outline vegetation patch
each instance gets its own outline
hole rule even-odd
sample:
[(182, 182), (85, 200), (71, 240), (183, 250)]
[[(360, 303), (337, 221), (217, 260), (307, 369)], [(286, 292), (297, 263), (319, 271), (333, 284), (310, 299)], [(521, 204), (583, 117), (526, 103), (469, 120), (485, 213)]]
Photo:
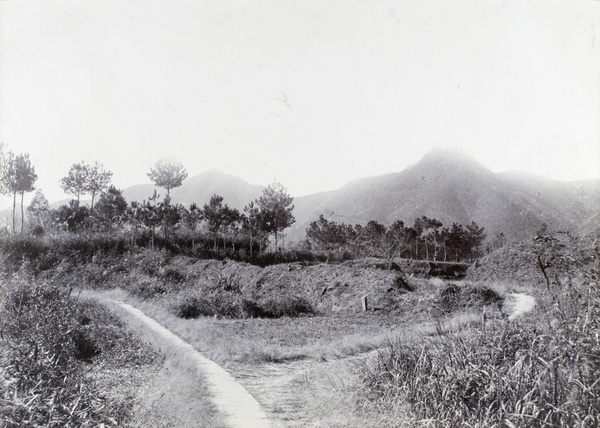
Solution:
[(430, 340), (400, 340), (380, 355), (375, 364), (363, 367), (363, 381), (368, 400), (386, 413), (403, 403), (410, 405), (410, 415), (415, 421), (428, 420), (432, 426), (456, 426), (467, 425), (490, 426), (595, 426), (599, 420), (599, 388), (597, 384), (598, 371), (588, 357), (593, 348), (581, 342), (563, 348), (569, 342), (550, 337), (534, 328), (507, 324), (496, 330), (471, 330)]
[[(37, 426), (125, 425), (130, 415), (131, 405), (136, 392), (134, 388), (127, 388), (127, 384), (144, 373), (139, 368), (152, 366), (159, 356), (126, 332), (123, 325), (113, 316), (97, 303), (73, 299), (54, 283), (34, 277), (28, 272), (21, 270), (17, 274), (3, 278), (0, 301), (2, 340), (0, 344), (0, 358), (3, 369), (0, 387), (3, 398), (0, 405), (0, 414), (6, 427)], [(105, 384), (89, 374), (117, 368), (121, 369), (120, 394), (107, 395)]]
[[(600, 263), (597, 249), (591, 248), (597, 255), (592, 258), (581, 257), (589, 251), (579, 246), (577, 241), (542, 231), (533, 242), (521, 247), (526, 250), (525, 256), (537, 264), (542, 278), (541, 284), (544, 292), (539, 302), (544, 308), (536, 313), (537, 317), (526, 317), (518, 323), (502, 319), (482, 323), (480, 327), (448, 332), (440, 331), (432, 337), (400, 336), (371, 364), (364, 364), (361, 371), (366, 405), (386, 414), (404, 414), (412, 424), (427, 422), (428, 426), (466, 426), (591, 427), (600, 424), (600, 341), (598, 337), (600, 314)], [(490, 303), (499, 302), (498, 297), (491, 289), (479, 286), (450, 284), (440, 290), (436, 303), (448, 312), (462, 307), (468, 302)], [(524, 265), (524, 272), (530, 269), (531, 265)]]
[(246, 298), (239, 292), (215, 292), (201, 296), (185, 296), (178, 298), (179, 302), (174, 304), (174, 311), (180, 318), (192, 319), (204, 316), (216, 316), (226, 318), (270, 318), (293, 317), (314, 314), (314, 310), (307, 300), (293, 295), (286, 295), (275, 298), (269, 298), (258, 301)]
[(479, 309), (485, 306), (489, 306), (494, 305), (500, 308), (504, 299), (497, 292), (490, 288), (485, 286), (475, 286), (471, 284), (460, 285), (456, 283), (449, 283), (442, 288), (439, 292), (435, 304), (442, 314), (447, 314), (467, 309)]

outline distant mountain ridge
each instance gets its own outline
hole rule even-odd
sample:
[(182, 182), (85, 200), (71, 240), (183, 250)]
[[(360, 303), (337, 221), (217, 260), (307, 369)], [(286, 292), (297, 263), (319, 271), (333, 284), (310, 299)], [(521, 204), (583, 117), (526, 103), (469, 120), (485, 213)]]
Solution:
[[(232, 207), (240, 210), (250, 202), (261, 196), (264, 186), (251, 184), (236, 176), (213, 169), (189, 178), (185, 180), (181, 186), (171, 190), (170, 195), (172, 199), (172, 203), (178, 203), (188, 206), (193, 203), (201, 206), (209, 201), (210, 197), (216, 194), (223, 196), (225, 203)], [(123, 190), (123, 195), (128, 202), (132, 201), (136, 201), (140, 202), (149, 198), (156, 188), (161, 200), (167, 195), (165, 189), (158, 188), (152, 184), (144, 184), (129, 187)]]
[[(251, 184), (236, 176), (212, 169), (186, 179), (181, 186), (171, 190), (170, 194), (172, 203), (188, 206), (194, 203), (201, 207), (215, 194), (221, 195), (228, 206), (241, 210), (250, 202), (258, 198), (262, 193), (264, 186)], [(130, 186), (122, 190), (123, 195), (129, 204), (133, 201), (142, 202), (152, 196), (155, 190), (162, 201), (166, 195), (166, 190), (149, 183)], [(69, 203), (70, 199), (65, 199), (51, 204), (52, 209)], [(81, 200), (82, 204), (90, 204), (91, 200)]]
[[(532, 237), (544, 222), (552, 229), (564, 229), (576, 233), (584, 233), (600, 227), (600, 179), (570, 182), (561, 182), (530, 174), (516, 172), (494, 173), (470, 156), (455, 150), (433, 150), (418, 162), (400, 172), (357, 179), (336, 190), (294, 198), (296, 223), (286, 231), (290, 240), (302, 240), (307, 226), (321, 215), (330, 220), (352, 224), (365, 224), (372, 219), (388, 225), (397, 220), (402, 220), (408, 225), (412, 225), (415, 219), (424, 216), (438, 219), (448, 228), (454, 223), (465, 225), (475, 221), (491, 237), (502, 231), (509, 240)], [(181, 186), (171, 191), (172, 202), (188, 206), (194, 202), (200, 206), (206, 203), (213, 194), (221, 195), (229, 206), (241, 210), (250, 202), (261, 196), (264, 186), (251, 184), (233, 175), (214, 170), (210, 170), (185, 180)], [(150, 184), (140, 184), (123, 189), (123, 193), (128, 202), (148, 200), (156, 188), (162, 199), (167, 191)], [(51, 204), (54, 208), (69, 201)]]
[(473, 221), (485, 228), (489, 237), (502, 232), (510, 239), (520, 239), (532, 236), (544, 221), (552, 228), (569, 230), (575, 232), (585, 232), (600, 226), (598, 215), (600, 208), (600, 180), (590, 180), (578, 182), (560, 182), (529, 174), (494, 173), (466, 154), (453, 150), (436, 150), (427, 154), (422, 160), (400, 172), (355, 180), (338, 190), (295, 199), (297, 223), (293, 235), (301, 234), (310, 222), (322, 214), (329, 220), (353, 224), (364, 224), (372, 219), (389, 225), (396, 220), (402, 220), (409, 225), (423, 215), (441, 220), (445, 227), (450, 227), (454, 222), (465, 225)]

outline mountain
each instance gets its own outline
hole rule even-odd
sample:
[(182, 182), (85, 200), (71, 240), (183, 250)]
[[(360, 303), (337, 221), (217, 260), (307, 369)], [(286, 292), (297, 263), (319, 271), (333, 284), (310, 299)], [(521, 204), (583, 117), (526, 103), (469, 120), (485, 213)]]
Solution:
[(223, 196), (224, 200), (230, 207), (241, 210), (250, 202), (260, 197), (265, 187), (260, 185), (253, 185), (235, 176), (221, 172), (217, 170), (209, 170), (186, 180), (182, 186), (172, 191), (172, 196), (174, 200), (185, 205), (195, 202), (200, 205), (208, 202), (211, 196), (215, 194)]
[(290, 233), (293, 238), (302, 236), (307, 226), (321, 214), (329, 220), (353, 224), (364, 224), (370, 220), (375, 220), (388, 225), (397, 220), (402, 220), (409, 225), (423, 215), (441, 220), (445, 227), (450, 227), (454, 222), (465, 225), (473, 221), (485, 228), (489, 237), (502, 232), (510, 239), (521, 239), (533, 235), (544, 221), (553, 229), (565, 229), (575, 232), (584, 232), (600, 226), (598, 213), (600, 209), (600, 180), (564, 183), (529, 174), (513, 173), (495, 174), (471, 157), (461, 152), (452, 150), (435, 150), (426, 155), (422, 160), (401, 172), (356, 180), (337, 190), (296, 198), (294, 214), (297, 221)]
[[(509, 240), (532, 237), (544, 222), (552, 229), (561, 229), (581, 234), (600, 227), (600, 180), (561, 182), (523, 172), (494, 173), (470, 156), (456, 150), (437, 150), (429, 153), (420, 161), (400, 172), (354, 180), (338, 190), (319, 193), (294, 199), (296, 224), (286, 230), (289, 240), (303, 240), (307, 226), (322, 214), (329, 220), (353, 224), (365, 224), (372, 219), (388, 225), (397, 220), (402, 220), (411, 227), (415, 219), (424, 216), (438, 219), (448, 228), (454, 223), (465, 225), (475, 221), (491, 238), (502, 231)], [(239, 209), (261, 196), (264, 187), (250, 184), (239, 178), (214, 169), (186, 179), (181, 186), (171, 191), (172, 202), (187, 205), (195, 201), (201, 207), (214, 194), (220, 194), (229, 206)], [(124, 189), (123, 193), (128, 202), (147, 200), (156, 188), (151, 184), (141, 184)], [(166, 192), (160, 188), (156, 190), (163, 198)]]
[[(216, 194), (223, 196), (225, 202), (228, 206), (241, 210), (250, 202), (261, 196), (264, 186), (253, 185), (235, 176), (213, 169), (184, 180), (183, 185), (170, 191), (172, 203), (180, 203), (187, 206), (194, 202), (200, 207), (209, 201), (210, 197)], [(155, 188), (162, 201), (167, 191), (150, 184), (139, 184), (123, 189), (123, 196), (128, 202), (135, 201), (142, 202), (152, 196)], [(50, 208), (55, 209), (62, 205), (69, 204), (70, 198), (50, 204)], [(82, 199), (81, 204), (91, 205), (91, 199)]]
[[(259, 185), (253, 185), (235, 176), (214, 169), (199, 174), (184, 180), (182, 186), (171, 190), (170, 194), (172, 199), (172, 203), (180, 203), (187, 206), (195, 202), (200, 207), (209, 201), (210, 197), (216, 194), (223, 196), (225, 202), (228, 206), (241, 210), (250, 202), (258, 198), (262, 193), (264, 187)], [(166, 194), (165, 189), (157, 188), (152, 184), (142, 184), (129, 187), (123, 190), (123, 195), (127, 201), (136, 201), (140, 202), (149, 198), (156, 189), (162, 200)]]

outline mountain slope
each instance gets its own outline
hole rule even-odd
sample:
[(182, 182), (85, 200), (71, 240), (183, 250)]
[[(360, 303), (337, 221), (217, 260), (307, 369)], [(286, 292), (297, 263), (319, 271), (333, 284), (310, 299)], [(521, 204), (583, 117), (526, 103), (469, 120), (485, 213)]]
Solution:
[(460, 152), (448, 150), (438, 150), (429, 153), (419, 162), (401, 172), (356, 180), (336, 191), (322, 193), (295, 199), (297, 221), (291, 235), (295, 237), (301, 236), (308, 224), (322, 214), (330, 220), (353, 224), (376, 220), (387, 225), (399, 219), (412, 226), (415, 219), (424, 215), (436, 218), (449, 228), (454, 222), (465, 225), (473, 221), (485, 228), (490, 237), (502, 231), (509, 239), (520, 239), (533, 235), (543, 222), (554, 228), (564, 228), (578, 233), (585, 224), (587, 229), (598, 223), (593, 217), (600, 209), (600, 179), (587, 182), (564, 183), (530, 175), (517, 177), (510, 174), (495, 174), (470, 157)]
[[(210, 170), (184, 180), (183, 185), (170, 191), (172, 203), (180, 203), (188, 206), (194, 202), (201, 207), (215, 194), (223, 196), (224, 202), (231, 207), (241, 210), (250, 202), (261, 196), (264, 187), (259, 185), (253, 185), (235, 176), (216, 170)], [(150, 184), (139, 184), (123, 189), (123, 195), (128, 203), (132, 201), (142, 202), (152, 196), (155, 189), (161, 202), (166, 194), (166, 190)], [(50, 208), (55, 209), (62, 205), (69, 204), (70, 198), (51, 203)], [(91, 205), (91, 199), (82, 199), (80, 204)]]
[[(210, 170), (186, 179), (181, 186), (171, 190), (170, 194), (172, 199), (172, 203), (180, 203), (187, 206), (194, 202), (201, 207), (203, 204), (208, 203), (210, 197), (216, 194), (223, 196), (224, 202), (233, 208), (241, 209), (249, 203), (260, 196), (264, 187), (259, 185), (253, 185), (235, 176), (216, 170)], [(143, 184), (129, 187), (123, 190), (123, 194), (127, 201), (136, 201), (140, 202), (149, 198), (156, 189), (161, 201), (166, 194), (165, 189), (157, 188), (152, 184)]]

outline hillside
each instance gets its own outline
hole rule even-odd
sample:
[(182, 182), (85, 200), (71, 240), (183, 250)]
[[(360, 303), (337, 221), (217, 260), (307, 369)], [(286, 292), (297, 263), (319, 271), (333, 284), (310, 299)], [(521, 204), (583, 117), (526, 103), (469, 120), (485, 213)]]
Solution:
[[(180, 203), (187, 206), (194, 202), (200, 206), (208, 202), (211, 196), (217, 194), (224, 197), (224, 203), (240, 210), (250, 202), (258, 198), (265, 186), (253, 185), (235, 176), (213, 169), (186, 179), (180, 187), (171, 190), (172, 203)], [(155, 189), (162, 200), (166, 194), (165, 189), (156, 187), (152, 183), (135, 185), (122, 189), (123, 195), (128, 202), (135, 201), (142, 202), (152, 196)], [(50, 208), (55, 209), (62, 205), (69, 204), (70, 198), (51, 203)], [(80, 203), (89, 205), (92, 201), (88, 199), (82, 199)]]
[[(209, 201), (210, 197), (216, 194), (223, 196), (225, 203), (234, 208), (241, 209), (251, 201), (257, 198), (262, 194), (263, 186), (250, 184), (243, 180), (235, 176), (213, 169), (189, 178), (184, 181), (182, 186), (176, 188), (171, 191), (172, 203), (180, 203), (187, 206), (194, 202), (201, 206)], [(124, 197), (129, 201), (141, 201), (151, 196), (156, 187), (152, 184), (144, 184), (130, 187), (123, 190)], [(158, 194), (163, 198), (166, 193), (165, 189), (157, 188)]]
[(376, 220), (385, 224), (401, 219), (411, 226), (415, 219), (422, 216), (438, 218), (447, 228), (455, 222), (464, 225), (473, 221), (486, 228), (488, 235), (492, 236), (502, 231), (510, 239), (518, 239), (533, 235), (544, 221), (552, 228), (565, 228), (574, 232), (587, 231), (600, 225), (597, 214), (600, 209), (600, 180), (565, 183), (526, 174), (495, 174), (472, 158), (460, 152), (447, 150), (438, 150), (429, 153), (419, 162), (401, 172), (356, 180), (336, 191), (321, 193), (295, 199), (295, 213), (297, 221), (290, 235), (296, 237), (302, 235), (308, 224), (322, 214), (330, 220), (353, 224)]
[[(412, 225), (415, 219), (424, 216), (436, 218), (449, 228), (454, 222), (465, 225), (473, 221), (485, 228), (489, 237), (502, 231), (509, 240), (516, 240), (532, 236), (542, 223), (547, 223), (551, 229), (565, 229), (575, 233), (586, 233), (600, 226), (600, 180), (561, 182), (522, 172), (494, 173), (463, 152), (450, 150), (437, 150), (429, 153), (422, 160), (400, 172), (354, 180), (340, 189), (294, 198), (296, 224), (286, 231), (289, 240), (303, 240), (307, 226), (322, 214), (329, 220), (353, 224), (364, 224), (372, 219), (388, 225), (397, 220), (402, 220), (408, 225)], [(201, 206), (214, 194), (220, 194), (229, 206), (240, 209), (260, 196), (264, 187), (250, 184), (240, 178), (215, 170), (211, 170), (186, 179), (182, 186), (171, 191), (172, 202), (188, 205), (194, 202)], [(140, 184), (124, 189), (123, 194), (128, 201), (141, 201), (151, 196), (155, 188), (152, 184)], [(50, 205), (52, 209), (69, 202), (65, 200)], [(156, 189), (163, 199), (165, 193), (164, 189)]]

